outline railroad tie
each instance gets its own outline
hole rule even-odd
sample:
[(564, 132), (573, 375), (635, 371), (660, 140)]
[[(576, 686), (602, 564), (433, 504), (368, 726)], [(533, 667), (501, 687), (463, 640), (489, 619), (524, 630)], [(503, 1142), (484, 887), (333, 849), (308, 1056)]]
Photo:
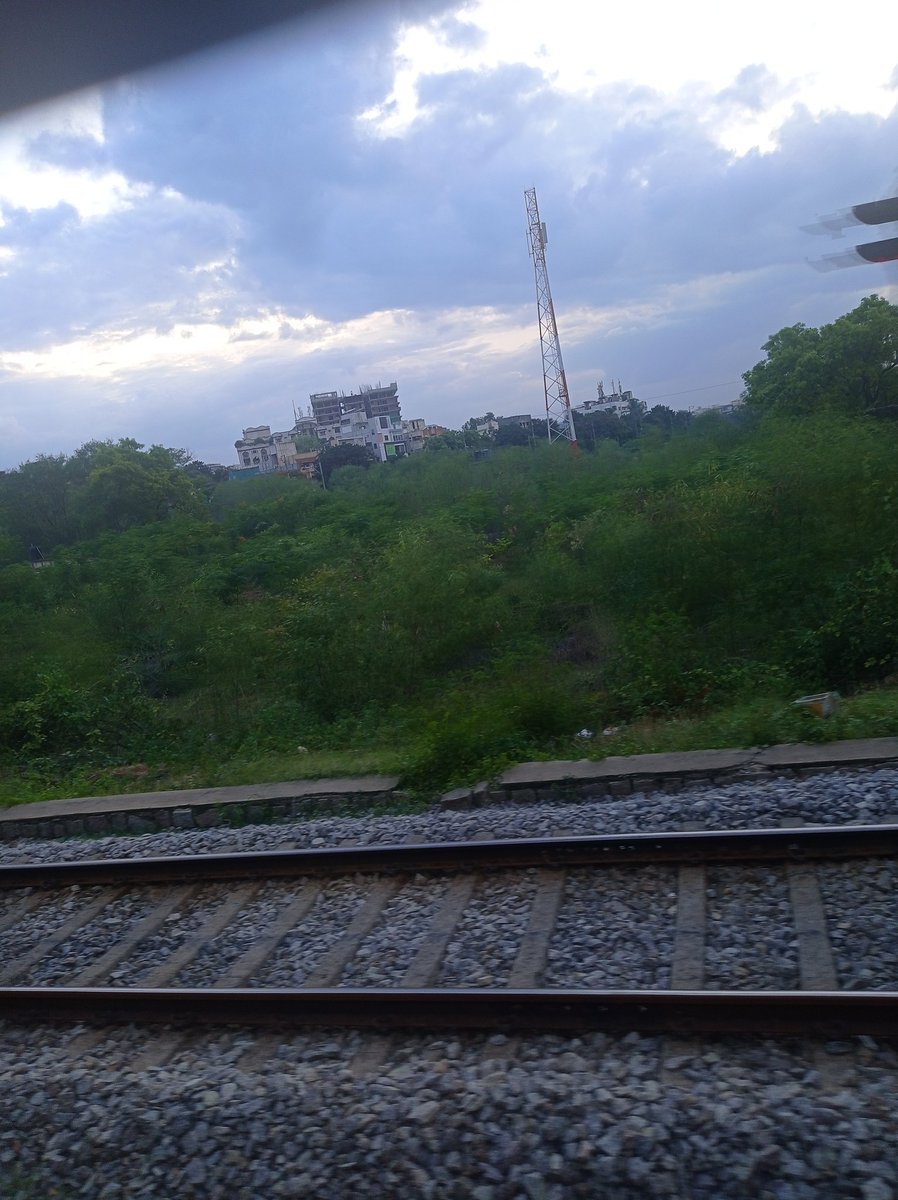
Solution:
[[(562, 870), (543, 870), (531, 903), (527, 926), (522, 936), (514, 962), (509, 973), (507, 987), (530, 989), (538, 987), (541, 982), (547, 965), (549, 948), (563, 899), (566, 882), (566, 872)], [(507, 1036), (504, 1041), (486, 1041), (484, 1056), (499, 1063), (517, 1060), (521, 1044), (521, 1036)], [(559, 839), (571, 836), (571, 829), (564, 827), (553, 827), (551, 836)]]
[(14, 927), (30, 913), (48, 899), (47, 894), (40, 890), (34, 890), (0, 917), (0, 934)]
[(438, 910), (422, 942), (407, 969), (400, 984), (402, 988), (418, 989), (432, 986), (436, 978), (448, 944), (464, 911), (471, 899), (479, 881), (479, 875), (468, 875), (452, 880), (448, 887)]
[(321, 958), (316, 968), (305, 980), (302, 986), (307, 989), (325, 988), (337, 985), (345, 967), (357, 951), (363, 940), (379, 921), (387, 904), (401, 887), (402, 879), (395, 877), (386, 877), (376, 881), (343, 935)]
[[(551, 940), (563, 901), (567, 876), (565, 870), (543, 871), (530, 908), (527, 927), (525, 931), (509, 976), (508, 986), (512, 988), (535, 988), (541, 984), (546, 968)], [(551, 837), (563, 839), (575, 836), (569, 827), (553, 827)]]
[(147, 1038), (141, 1048), (130, 1057), (129, 1071), (140, 1074), (148, 1069), (166, 1065), (173, 1059), (181, 1047), (190, 1042), (190, 1033), (175, 1029), (166, 1029)]
[[(786, 870), (794, 927), (798, 948), (800, 989), (806, 990), (834, 991), (838, 989), (838, 977), (832, 956), (824, 905), (814, 864), (787, 863)], [(854, 1074), (853, 1064), (829, 1053), (816, 1041), (807, 1040), (803, 1044), (804, 1051), (815, 1066), (825, 1086), (836, 1090), (852, 1081)], [(784, 828), (800, 828), (805, 824), (802, 818), (783, 818), (779, 824)]]
[[(670, 985), (672, 990), (700, 990), (704, 987), (705, 951), (707, 912), (706, 903), (707, 873), (704, 865), (683, 864), (678, 869), (675, 936)], [(687, 822), (682, 825), (683, 832), (693, 832), (702, 829), (699, 822)]]
[(274, 918), (243, 954), (238, 957), (214, 983), (215, 988), (229, 988), (246, 986), (247, 982), (273, 953), (286, 936), (307, 916), (321, 893), (321, 881), (307, 881), (296, 895)]
[[(670, 985), (671, 990), (698, 991), (704, 987), (707, 910), (706, 898), (707, 880), (706, 866), (683, 864), (678, 868), (676, 918)], [(702, 1053), (699, 1039), (669, 1036), (663, 1041), (661, 1054), (663, 1082), (688, 1087), (688, 1082), (683, 1074), (676, 1069), (663, 1066), (667, 1060), (690, 1059)], [(697, 822), (685, 822), (681, 827), (684, 832), (697, 831), (703, 827)]]
[(110, 891), (105, 891), (80, 909), (51, 934), (41, 940), (39, 944), (23, 955), (0, 967), (0, 984), (8, 985), (46, 957), (76, 931), (93, 919), (109, 905), (120, 897), (126, 889), (118, 888)]
[(213, 912), (204, 924), (187, 939), (181, 945), (169, 958), (148, 972), (140, 982), (140, 986), (148, 988), (166, 987), (188, 965), (194, 960), (204, 947), (222, 932), (253, 897), (261, 885), (259, 880), (237, 887)]
[(291, 1036), (290, 1031), (278, 1032), (261, 1032), (255, 1031), (251, 1040), (235, 1064), (238, 1069), (249, 1074), (254, 1074), (265, 1070), (269, 1065), (272, 1059), (280, 1057), (280, 1053), (285, 1043)]
[(527, 927), (525, 931), (509, 976), (508, 987), (531, 989), (539, 986), (547, 963), (550, 942), (563, 898), (566, 876), (564, 870), (543, 871), (531, 905)]
[(675, 936), (670, 985), (672, 990), (701, 990), (704, 985), (706, 922), (706, 898), (707, 876), (705, 866), (681, 865), (678, 870)]
[(198, 885), (192, 884), (169, 889), (157, 906), (141, 920), (119, 941), (100, 957), (91, 963), (68, 981), (68, 986), (87, 987), (96, 985), (105, 979), (111, 970), (127, 959), (139, 943), (159, 930), (169, 917), (188, 901), (198, 889)]
[[(480, 880), (479, 875), (469, 875), (453, 879), (445, 891), (442, 901), (424, 938), (403, 976), (399, 986), (404, 989), (421, 989), (433, 986), (450, 940)], [(373, 1035), (367, 1038), (352, 1060), (351, 1069), (355, 1078), (366, 1078), (378, 1071), (390, 1057), (396, 1040), (391, 1035)]]
[[(825, 910), (814, 864), (790, 863), (786, 867), (795, 932), (798, 944), (800, 990), (833, 991), (838, 989), (838, 980), (830, 945)], [(799, 828), (805, 823), (800, 819), (783, 819), (780, 823), (783, 828)]]

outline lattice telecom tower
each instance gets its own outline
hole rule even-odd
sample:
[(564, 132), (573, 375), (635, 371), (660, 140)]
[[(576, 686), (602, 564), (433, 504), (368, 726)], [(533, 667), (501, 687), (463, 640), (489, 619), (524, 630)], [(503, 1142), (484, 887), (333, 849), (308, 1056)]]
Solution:
[(576, 437), (563, 364), (553, 303), (550, 288), (545, 253), (547, 241), (546, 226), (540, 220), (536, 192), (535, 187), (524, 192), (527, 211), (530, 254), (534, 263), (544, 380), (548, 434), (550, 441), (566, 440), (576, 447)]

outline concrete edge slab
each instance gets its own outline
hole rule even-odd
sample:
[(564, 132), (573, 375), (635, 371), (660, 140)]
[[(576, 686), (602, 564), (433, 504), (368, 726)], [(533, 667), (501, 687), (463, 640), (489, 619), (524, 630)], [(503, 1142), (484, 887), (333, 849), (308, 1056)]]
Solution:
[(757, 752), (755, 761), (764, 766), (803, 766), (863, 764), (869, 762), (882, 762), (892, 759), (898, 759), (898, 737), (884, 737), (882, 738), (849, 740), (820, 745), (798, 743), (773, 746)]
[[(674, 792), (701, 779), (721, 783), (793, 774), (806, 775), (840, 768), (898, 763), (898, 737), (844, 741), (817, 745), (793, 744), (766, 748), (709, 750), (606, 758), (602, 760), (552, 761), (516, 764), (494, 781), (452, 790), (435, 803), (438, 809), (464, 809), (496, 803), (531, 803), (555, 797), (591, 799), (659, 790)], [(0, 812), (0, 842), (26, 837), (50, 838), (92, 835), (149, 833), (167, 829), (207, 828), (219, 825), (279, 822), (306, 815), (317, 806), (353, 801), (386, 801), (398, 794), (399, 778), (395, 776), (352, 777), (58, 800), (20, 806)]]
[(599, 760), (551, 761), (519, 764), (500, 775), (500, 785), (507, 788), (526, 787), (565, 780), (584, 781), (639, 776), (675, 776), (714, 773), (750, 765), (757, 752), (751, 749), (724, 749), (716, 750), (649, 754), (630, 756), (614, 756)]
[(159, 809), (286, 800), (325, 796), (361, 796), (394, 791), (400, 782), (398, 776), (361, 776), (346, 778), (292, 781), (251, 785), (238, 785), (215, 788), (173, 790), (48, 801), (18, 806), (0, 815), (0, 820), (51, 819), (70, 816), (76, 813), (83, 816), (111, 812), (131, 812)]

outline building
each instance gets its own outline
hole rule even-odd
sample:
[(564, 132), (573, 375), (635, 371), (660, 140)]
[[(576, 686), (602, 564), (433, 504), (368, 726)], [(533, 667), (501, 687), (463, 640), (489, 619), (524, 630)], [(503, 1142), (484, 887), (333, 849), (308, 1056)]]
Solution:
[(384, 388), (379, 382), (376, 387), (364, 386), (360, 389), (361, 397), (364, 398), (365, 410), (369, 418), (384, 416), (390, 417), (394, 416), (400, 417), (400, 407), (397, 384), (394, 382)]
[(316, 433), (320, 441), (332, 445), (346, 444), (366, 447), (374, 458), (382, 462), (416, 452), (424, 448), (425, 424), (423, 419), (402, 420), (397, 382), (386, 385), (360, 385), (358, 392), (345, 393), (333, 391), (310, 394), (311, 409), (316, 425)]
[(715, 405), (700, 407), (690, 407), (688, 411), (692, 415), (697, 416), (712, 413), (726, 417), (733, 416), (740, 412), (743, 407), (741, 399), (733, 402)]
[(500, 416), (497, 418), (499, 427), (511, 425), (516, 425), (523, 429), (528, 436), (532, 435), (533, 425), (533, 419), (531, 415), (527, 414), (518, 414), (509, 416)]
[(338, 425), (343, 411), (339, 394), (336, 391), (310, 394), (310, 399), (314, 421), (318, 427), (323, 426)]
[(499, 421), (495, 418), (491, 418), (475, 424), (474, 431), (479, 434), (493, 437), (498, 432), (499, 426)]
[(423, 450), (427, 433), (423, 418), (402, 420), (397, 383), (363, 385), (354, 393), (332, 391), (310, 394), (311, 411), (306, 415), (296, 416), (292, 430), (273, 433), (267, 424), (243, 429), (243, 437), (235, 442), (238, 461), (237, 466), (229, 469), (231, 478), (274, 471), (283, 471), (315, 477), (319, 452), (297, 453), (295, 438), (313, 436), (323, 445), (354, 445), (366, 448), (373, 459), (383, 462)]
[[(308, 454), (297, 454), (294, 438), (301, 433), (299, 427), (305, 419), (299, 419), (293, 430), (273, 433), (268, 425), (248, 427), (243, 430), (243, 437), (235, 442), (238, 470), (242, 472), (263, 473), (278, 471), (290, 472), (300, 469), (301, 461), (307, 458)], [(317, 462), (317, 450), (314, 455)]]
[(347, 393), (335, 391), (309, 394), (314, 419), (319, 430), (339, 427), (343, 417), (353, 412), (363, 412), (367, 418), (401, 416), (397, 382), (393, 382), (388, 385), (362, 385), (357, 393)]
[(317, 437), (317, 426), (315, 418), (311, 415), (305, 416), (298, 416), (295, 421), (293, 431), (297, 436), (313, 437)]
[(603, 381), (599, 381), (597, 385), (597, 399), (590, 401), (586, 401), (578, 406), (572, 406), (574, 412), (583, 414), (602, 413), (618, 417), (624, 417), (633, 414), (635, 404), (638, 415), (643, 415), (647, 410), (646, 403), (635, 398), (631, 390), (623, 391), (619, 380), (617, 386), (609, 395), (605, 394)]

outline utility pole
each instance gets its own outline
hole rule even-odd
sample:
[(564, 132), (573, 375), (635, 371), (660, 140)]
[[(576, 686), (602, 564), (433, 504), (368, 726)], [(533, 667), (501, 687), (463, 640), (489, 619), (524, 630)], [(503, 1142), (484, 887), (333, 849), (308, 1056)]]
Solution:
[(566, 440), (576, 449), (577, 443), (562, 357), (546, 262), (545, 249), (547, 242), (546, 226), (540, 219), (535, 188), (524, 191), (528, 222), (529, 252), (534, 264), (548, 431), (549, 441)]

